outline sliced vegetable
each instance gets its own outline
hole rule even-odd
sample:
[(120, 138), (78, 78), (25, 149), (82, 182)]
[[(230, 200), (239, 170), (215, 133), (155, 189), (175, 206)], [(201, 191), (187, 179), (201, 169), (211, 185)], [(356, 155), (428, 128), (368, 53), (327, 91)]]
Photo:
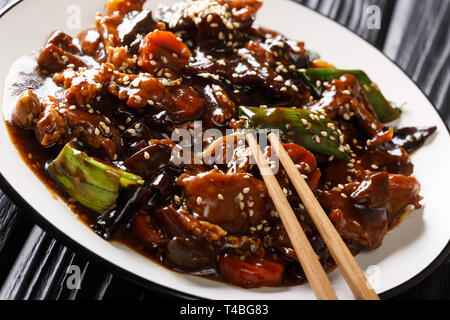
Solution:
[(189, 63), (190, 51), (188, 47), (171, 32), (165, 31), (154, 31), (145, 36), (142, 41), (139, 56), (139, 64), (146, 72), (153, 73), (162, 68), (168, 68), (172, 70), (179, 71)]
[(227, 281), (244, 288), (257, 288), (265, 286), (274, 286), (279, 285), (284, 269), (282, 265), (271, 261), (255, 258), (244, 261), (241, 261), (239, 257), (230, 255), (223, 255), (218, 262), (218, 268), (222, 277)]
[(348, 160), (349, 156), (343, 147), (340, 142), (340, 136), (336, 130), (335, 124), (329, 119), (323, 116), (321, 120), (318, 115), (308, 110), (293, 108), (266, 108), (240, 107), (240, 117), (247, 120), (246, 128), (277, 129), (288, 136), (297, 144), (309, 150), (335, 157), (342, 160)]
[(381, 122), (385, 123), (390, 122), (398, 118), (401, 114), (401, 110), (391, 105), (383, 95), (377, 86), (368, 76), (363, 70), (350, 70), (328, 69), (311, 68), (299, 74), (309, 83), (314, 95), (318, 98), (322, 95), (322, 90), (315, 85), (318, 80), (322, 82), (331, 81), (337, 79), (346, 74), (354, 75), (358, 80), (365, 94), (368, 101), (376, 113)]
[(392, 140), (384, 144), (383, 148), (390, 150), (395, 149), (400, 147), (405, 149), (408, 153), (412, 153), (417, 150), (424, 145), (428, 138), (432, 136), (436, 131), (438, 127), (423, 128), (408, 127), (404, 128), (398, 128), (394, 129), (394, 136)]
[(48, 170), (54, 179), (59, 182), (66, 192), (73, 198), (88, 208), (100, 213), (104, 212), (114, 206), (118, 197), (120, 188), (127, 188), (133, 185), (141, 185), (145, 182), (141, 177), (118, 169), (100, 162), (75, 149), (71, 143), (67, 143), (56, 159), (48, 166)]
[(106, 190), (87, 183), (82, 182), (66, 173), (64, 170), (61, 170), (53, 163), (49, 165), (48, 169), (53, 178), (57, 180), (64, 190), (73, 198), (84, 206), (96, 212), (103, 212), (115, 205), (119, 193)]
[(96, 233), (105, 239), (110, 240), (116, 234), (129, 229), (132, 225), (137, 214), (145, 207), (152, 208), (155, 204), (158, 192), (145, 189), (138, 186), (133, 186), (121, 193), (116, 202), (117, 204), (114, 208), (105, 212), (98, 217), (97, 222), (92, 227)]

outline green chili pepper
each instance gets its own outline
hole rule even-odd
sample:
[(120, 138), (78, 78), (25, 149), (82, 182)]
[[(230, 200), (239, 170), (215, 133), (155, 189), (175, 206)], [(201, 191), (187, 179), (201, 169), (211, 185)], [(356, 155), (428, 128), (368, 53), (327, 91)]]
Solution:
[(342, 75), (349, 74), (355, 76), (358, 80), (365, 94), (368, 101), (374, 110), (381, 122), (385, 123), (390, 122), (398, 118), (401, 114), (401, 110), (391, 105), (383, 95), (377, 86), (372, 81), (364, 71), (358, 70), (321, 69), (310, 68), (303, 72), (298, 72), (310, 86), (313, 94), (319, 99), (322, 94), (322, 90), (316, 86), (316, 81), (320, 80), (322, 82), (328, 81), (329, 82), (335, 79), (339, 79)]
[(348, 160), (349, 156), (340, 142), (340, 136), (337, 130), (337, 126), (329, 119), (307, 110), (294, 108), (266, 108), (240, 107), (240, 117), (247, 120), (246, 125), (247, 129), (253, 128), (256, 129), (276, 129), (287, 135), (297, 144), (309, 150), (327, 155), (336, 157), (337, 159)]
[(50, 174), (70, 196), (88, 208), (101, 213), (115, 206), (119, 193), (120, 188), (127, 188), (133, 185), (141, 185), (145, 182), (142, 178), (131, 173), (112, 167), (90, 157), (86, 154), (75, 149), (72, 144), (68, 143), (54, 161), (47, 166)]

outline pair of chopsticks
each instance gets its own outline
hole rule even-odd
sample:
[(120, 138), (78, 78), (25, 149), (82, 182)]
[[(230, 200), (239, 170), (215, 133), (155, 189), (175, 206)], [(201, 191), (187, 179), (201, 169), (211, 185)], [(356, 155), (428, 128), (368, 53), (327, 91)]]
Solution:
[[(313, 193), (276, 136), (273, 132), (269, 137), (273, 150), (278, 156), (280, 161), (323, 239), (356, 299), (361, 300), (379, 300), (378, 296), (369, 283), (362, 270), (315, 197)], [(247, 134), (246, 138), (276, 208), (286, 230), (309, 283), (318, 299), (323, 300), (338, 300), (336, 294), (321, 264), (317, 255), (313, 249), (271, 169), (265, 159), (256, 140), (252, 134)]]

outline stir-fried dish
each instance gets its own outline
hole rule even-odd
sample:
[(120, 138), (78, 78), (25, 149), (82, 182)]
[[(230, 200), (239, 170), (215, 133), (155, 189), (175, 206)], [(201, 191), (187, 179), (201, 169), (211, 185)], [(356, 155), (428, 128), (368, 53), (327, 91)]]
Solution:
[[(106, 14), (97, 13), (94, 26), (73, 37), (60, 31), (52, 33), (42, 50), (19, 59), (11, 70), (7, 90), (15, 105), (8, 126), (13, 140), (32, 170), (105, 240), (120, 241), (171, 269), (217, 279), (246, 288), (303, 284), (305, 276), (245, 140), (240, 139), (246, 129), (277, 131), (288, 153), (307, 182), (352, 253), (380, 247), (387, 232), (397, 224), (408, 207), (420, 207), (420, 184), (414, 177), (410, 154), (423, 145), (437, 128), (397, 128), (387, 125), (401, 115), (400, 109), (387, 100), (367, 74), (359, 70), (341, 70), (322, 60), (314, 52), (306, 50), (303, 42), (293, 40), (271, 30), (253, 26), (255, 15), (263, 4), (257, 0), (197, 0), (184, 2), (152, 12), (143, 8), (145, 0), (109, 0), (106, 6)], [(274, 172), (325, 270), (329, 272), (335, 268), (335, 263), (284, 171)], [(270, 145), (263, 150), (268, 160), (273, 159)], [(211, 131), (223, 137), (207, 135)]]

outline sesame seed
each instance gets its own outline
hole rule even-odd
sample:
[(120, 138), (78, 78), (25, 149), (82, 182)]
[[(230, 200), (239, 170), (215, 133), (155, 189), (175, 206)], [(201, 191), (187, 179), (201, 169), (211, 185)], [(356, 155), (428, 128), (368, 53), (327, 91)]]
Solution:
[(176, 196), (175, 194), (174, 199), (177, 203), (180, 203), (181, 201), (180, 197), (177, 195)]
[(198, 204), (196, 205), (200, 205), (203, 201), (204, 200), (200, 197), (197, 197), (196, 203)]
[(348, 197), (345, 193), (341, 193), (341, 197), (345, 199), (349, 198)]
[(250, 188), (248, 187), (243, 189), (243, 193), (246, 194), (250, 192)]
[(146, 150), (144, 153), (144, 157), (146, 160), (150, 159), (150, 155)]
[(278, 76), (275, 78), (274, 77), (274, 81), (281, 82), (283, 81), (283, 77), (280, 75)]
[(100, 135), (100, 130), (97, 128), (95, 128), (94, 133), (96, 136)]
[(218, 194), (218, 199), (220, 200), (224, 200), (224, 196), (222, 194)]
[(371, 167), (376, 170), (380, 169), (378, 168), (380, 167), (374, 164), (372, 164)]

